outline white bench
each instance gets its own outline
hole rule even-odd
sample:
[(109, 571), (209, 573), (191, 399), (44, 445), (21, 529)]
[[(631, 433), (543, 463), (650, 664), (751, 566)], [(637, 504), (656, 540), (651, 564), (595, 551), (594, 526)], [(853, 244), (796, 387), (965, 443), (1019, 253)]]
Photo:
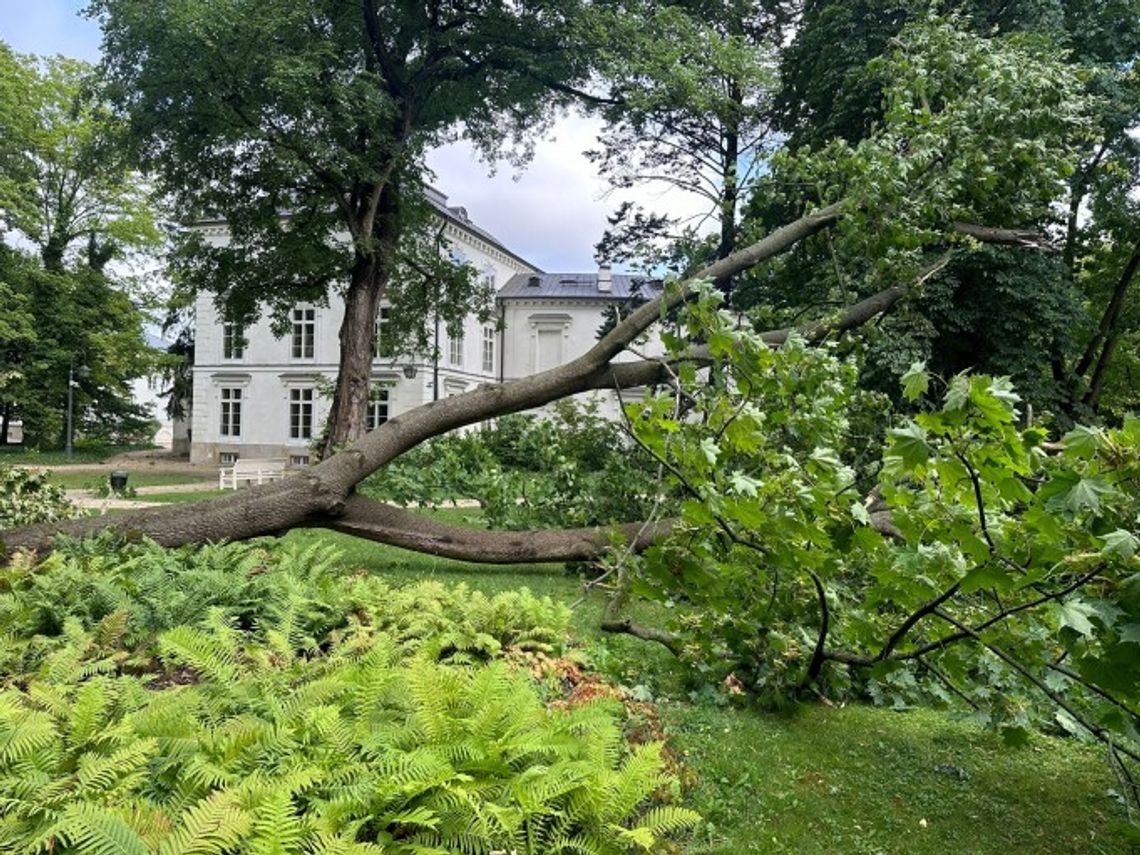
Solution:
[(283, 478), (286, 473), (287, 460), (283, 458), (268, 458), (264, 459), (239, 459), (231, 466), (221, 468), (219, 472), (219, 489), (237, 489), (243, 481), (249, 484), (261, 484)]

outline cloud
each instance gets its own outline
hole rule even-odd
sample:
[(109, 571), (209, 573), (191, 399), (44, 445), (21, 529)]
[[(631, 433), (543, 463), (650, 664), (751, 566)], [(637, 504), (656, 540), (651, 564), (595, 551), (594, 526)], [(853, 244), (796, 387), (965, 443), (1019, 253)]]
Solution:
[(572, 115), (561, 117), (535, 147), (534, 158), (517, 177), (510, 165), (502, 165), (494, 175), (489, 175), (488, 166), (480, 161), (469, 144), (460, 141), (437, 149), (428, 156), (428, 164), (435, 174), (435, 186), (449, 196), (449, 204), (465, 207), (473, 221), (499, 238), (507, 247), (549, 272), (588, 272), (595, 267), (594, 246), (607, 227), (606, 217), (625, 199), (639, 202), (649, 209), (684, 217), (699, 215), (704, 210), (699, 201), (675, 190), (664, 192), (649, 186), (619, 193), (611, 190), (582, 152), (595, 145), (602, 124), (596, 119)]

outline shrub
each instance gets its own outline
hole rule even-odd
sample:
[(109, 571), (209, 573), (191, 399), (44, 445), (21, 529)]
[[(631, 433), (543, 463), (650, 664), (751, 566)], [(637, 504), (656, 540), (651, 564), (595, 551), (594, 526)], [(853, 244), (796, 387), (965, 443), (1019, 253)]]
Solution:
[(485, 521), (491, 528), (580, 527), (645, 519), (659, 496), (655, 464), (625, 436), (619, 424), (600, 415), (596, 407), (563, 400), (543, 416), (513, 415), (500, 418), (489, 429), (437, 438), (406, 454), (360, 485), (360, 491), (375, 498), (400, 503), (440, 504), (455, 498), (475, 498), (483, 508)]
[(0, 529), (59, 520), (75, 515), (76, 509), (66, 498), (63, 488), (50, 482), (46, 473), (13, 467), (0, 466)]

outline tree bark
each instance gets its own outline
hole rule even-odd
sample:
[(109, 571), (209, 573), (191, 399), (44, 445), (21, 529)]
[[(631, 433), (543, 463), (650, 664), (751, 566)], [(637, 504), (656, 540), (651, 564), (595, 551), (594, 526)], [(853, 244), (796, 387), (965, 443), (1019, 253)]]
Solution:
[(489, 531), (441, 522), (394, 506), (374, 501), (361, 496), (350, 496), (342, 513), (334, 519), (317, 523), (336, 531), (418, 552), (442, 557), (488, 564), (516, 564), (546, 562), (588, 561), (598, 557), (617, 535), (635, 551), (641, 551), (668, 533), (674, 524), (671, 520), (650, 524), (637, 523), (600, 527), (561, 530)]
[(1095, 410), (1098, 404), (1106, 370), (1114, 352), (1119, 322), (1127, 293), (1140, 266), (1140, 240), (1138, 240), (1118, 279), (1108, 304), (1092, 337), (1074, 370), (1074, 378), (1078, 381), (1093, 367), (1094, 371), (1089, 383), (1089, 388), (1082, 402)]
[[(695, 277), (637, 308), (581, 357), (551, 370), (505, 383), (484, 385), (468, 393), (425, 404), (395, 418), (298, 476), (194, 505), (194, 514), (181, 507), (150, 509), (122, 516), (79, 519), (0, 532), (0, 552), (5, 558), (18, 548), (49, 552), (58, 533), (78, 538), (109, 529), (129, 538), (148, 537), (165, 546), (269, 536), (300, 526), (324, 526), (387, 543), (467, 560), (500, 563), (589, 559), (601, 553), (612, 530), (640, 549), (667, 530), (672, 523), (552, 532), (488, 532), (431, 522), (404, 511), (351, 495), (356, 484), (407, 451), (430, 438), (486, 419), (537, 407), (578, 392), (646, 385), (666, 380), (670, 369), (663, 360), (610, 364), (667, 311), (690, 297), (692, 281), (717, 281), (773, 257), (838, 221), (843, 206), (836, 204), (806, 215), (701, 270)], [(860, 325), (893, 306), (910, 289), (898, 285), (853, 306), (833, 320), (801, 330), (813, 340)], [(788, 331), (765, 333), (765, 340), (776, 345), (787, 339)], [(708, 356), (698, 348), (687, 359), (708, 364)], [(918, 285), (944, 265), (946, 257), (918, 279)], [(372, 315), (366, 316), (371, 334)], [(372, 352), (366, 354), (369, 371)]]
[(12, 402), (5, 402), (3, 406), (2, 413), (0, 413), (0, 445), (7, 445), (9, 434), (12, 409)]
[(400, 239), (397, 193), (390, 184), (380, 194), (378, 210), (375, 217), (363, 216), (363, 225), (372, 225), (367, 237), (368, 249), (358, 249), (349, 285), (345, 295), (345, 313), (339, 332), (340, 349), (338, 377), (321, 447), (321, 458), (327, 458), (364, 435), (367, 404), (371, 390), (372, 365), (375, 343), (375, 327), (380, 303), (390, 279), (392, 262)]

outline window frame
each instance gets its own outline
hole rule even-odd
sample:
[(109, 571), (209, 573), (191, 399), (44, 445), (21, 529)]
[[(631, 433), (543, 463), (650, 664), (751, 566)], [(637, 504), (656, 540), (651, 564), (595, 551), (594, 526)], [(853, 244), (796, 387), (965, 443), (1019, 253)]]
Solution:
[(297, 306), (291, 310), (291, 347), (290, 352), (292, 360), (314, 360), (316, 355), (316, 308), (309, 306)]
[(395, 360), (396, 354), (390, 336), (385, 336), (385, 327), (390, 327), (391, 321), (391, 306), (381, 306), (378, 310), (374, 328), (373, 358), (377, 360)]
[(222, 322), (222, 360), (227, 361), (239, 361), (244, 359), (244, 351), (247, 344), (244, 325), (236, 321), (227, 320)]
[(494, 373), (495, 367), (495, 356), (497, 332), (494, 326), (484, 325), (483, 330), (482, 349), (481, 353), (482, 359), (481, 363), (483, 372)]
[(464, 345), (465, 336), (462, 332), (459, 336), (449, 336), (448, 349), (448, 364), (453, 367), (460, 367), (463, 365)]
[[(391, 390), (385, 386), (374, 390), (369, 399), (366, 411), (365, 424), (366, 431), (370, 432), (391, 419)], [(382, 408), (383, 418), (379, 417)]]
[(219, 436), (227, 438), (241, 438), (242, 406), (244, 398), (244, 389), (239, 386), (222, 386), (219, 390), (220, 413), (219, 430)]
[(297, 440), (310, 441), (313, 437), (313, 429), (315, 396), (313, 387), (296, 386), (289, 389), (289, 440)]

